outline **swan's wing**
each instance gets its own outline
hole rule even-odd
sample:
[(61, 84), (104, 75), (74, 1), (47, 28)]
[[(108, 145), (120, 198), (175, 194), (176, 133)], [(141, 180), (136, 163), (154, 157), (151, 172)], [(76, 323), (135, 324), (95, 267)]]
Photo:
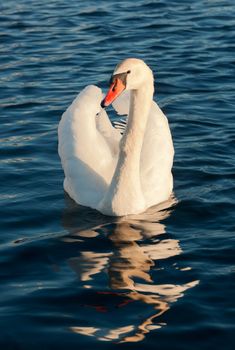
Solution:
[(105, 139), (97, 129), (96, 124), (96, 115), (101, 111), (100, 103), (102, 99), (102, 92), (97, 86), (88, 86), (78, 95), (63, 115), (58, 128), (58, 135), (59, 145), (58, 149), (65, 175), (64, 188), (77, 203), (95, 208), (103, 196), (112, 175), (114, 166), (112, 153)]
[(171, 170), (173, 162), (174, 151), (171, 134), (166, 116), (163, 113), (156, 103), (153, 101), (148, 120), (141, 153), (140, 173), (142, 186), (145, 198), (148, 206), (154, 205), (156, 202), (155, 198), (159, 198), (161, 202), (168, 199), (172, 191), (172, 177)]

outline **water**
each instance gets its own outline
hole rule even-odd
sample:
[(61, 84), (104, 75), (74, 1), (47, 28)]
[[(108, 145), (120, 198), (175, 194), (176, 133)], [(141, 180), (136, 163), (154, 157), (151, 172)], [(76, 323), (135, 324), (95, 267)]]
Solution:
[[(234, 332), (234, 225), (235, 189), (234, 64), (235, 6), (233, 0), (188, 0), (88, 1), (59, 0), (47, 1), (9, 0), (0, 4), (0, 28), (1, 182), (0, 329), (0, 344), (2, 349), (98, 349), (221, 349), (235, 349)], [(118, 219), (106, 217), (89, 209), (78, 206), (65, 195), (62, 188), (63, 174), (57, 152), (57, 126), (62, 113), (81, 89), (88, 84), (93, 83), (105, 89), (114, 66), (122, 59), (130, 56), (144, 59), (154, 70), (156, 81), (156, 99), (169, 118), (176, 152), (174, 166), (176, 204), (173, 199), (160, 208), (155, 208), (147, 215), (131, 218)]]

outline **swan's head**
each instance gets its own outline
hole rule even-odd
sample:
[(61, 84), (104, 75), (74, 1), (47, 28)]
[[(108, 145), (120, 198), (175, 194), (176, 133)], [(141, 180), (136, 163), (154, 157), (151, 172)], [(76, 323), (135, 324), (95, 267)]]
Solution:
[(141, 88), (145, 83), (149, 82), (153, 85), (153, 75), (151, 70), (146, 64), (143, 60), (133, 58), (125, 59), (125, 60), (118, 64), (114, 71), (110, 81), (110, 87), (107, 94), (101, 103), (101, 107), (106, 107), (110, 105), (124, 90), (137, 90)]

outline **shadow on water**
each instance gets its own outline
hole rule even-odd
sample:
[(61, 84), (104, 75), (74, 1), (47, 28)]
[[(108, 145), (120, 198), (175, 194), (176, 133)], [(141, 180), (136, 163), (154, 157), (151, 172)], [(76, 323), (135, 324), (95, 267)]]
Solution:
[(146, 212), (140, 215), (117, 218), (103, 216), (97, 212), (87, 208), (78, 206), (66, 195), (67, 208), (64, 213), (63, 226), (70, 234), (61, 239), (66, 243), (72, 243), (79, 244), (79, 253), (75, 256), (67, 259), (68, 264), (74, 272), (84, 291), (79, 298), (78, 302), (83, 309), (82, 314), (83, 318), (78, 323), (70, 327), (70, 331), (81, 335), (93, 337), (101, 341), (128, 342), (137, 342), (143, 340), (150, 331), (167, 325), (161, 321), (161, 316), (170, 309), (171, 304), (183, 296), (186, 290), (198, 284), (196, 280), (183, 284), (159, 283), (159, 279), (164, 281), (164, 268), (159, 268), (160, 262), (167, 259), (173, 258), (182, 253), (179, 241), (168, 237), (163, 221), (169, 217), (177, 200), (173, 198), (160, 205), (151, 208)]

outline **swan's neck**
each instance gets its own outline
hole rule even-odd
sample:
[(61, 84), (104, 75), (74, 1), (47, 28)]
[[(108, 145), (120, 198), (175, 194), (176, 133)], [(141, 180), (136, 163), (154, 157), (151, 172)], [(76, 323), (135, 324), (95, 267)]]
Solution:
[(120, 143), (120, 152), (118, 162), (108, 191), (105, 196), (103, 203), (104, 207), (111, 204), (114, 215), (124, 215), (127, 213), (135, 213), (143, 211), (145, 208), (145, 202), (142, 190), (140, 178), (140, 158), (146, 126), (150, 110), (153, 97), (153, 81), (152, 80), (145, 83), (142, 87), (137, 90), (132, 90), (131, 95), (130, 106), (127, 127)]
[(146, 126), (152, 101), (153, 95), (153, 87), (144, 85), (143, 87), (137, 90), (131, 90), (130, 106), (128, 120), (126, 129), (120, 144), (120, 154), (119, 159), (121, 164), (125, 165), (132, 174), (132, 176), (139, 176), (139, 172), (140, 158)]

